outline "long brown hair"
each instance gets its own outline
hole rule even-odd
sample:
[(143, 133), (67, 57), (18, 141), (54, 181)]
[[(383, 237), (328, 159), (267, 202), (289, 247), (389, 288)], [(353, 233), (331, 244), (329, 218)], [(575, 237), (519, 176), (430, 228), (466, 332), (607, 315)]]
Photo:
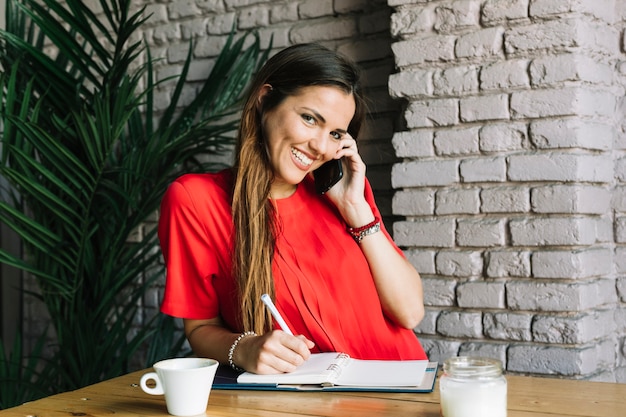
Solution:
[[(333, 86), (353, 95), (356, 103), (355, 114), (347, 130), (356, 139), (366, 113), (359, 83), (359, 71), (350, 60), (327, 48), (317, 44), (299, 44), (282, 50), (267, 61), (253, 80), (243, 110), (238, 134), (235, 158), (232, 208), (235, 233), (235, 244), (233, 256), (233, 273), (237, 280), (241, 310), (241, 325), (245, 331), (251, 330), (260, 334), (271, 329), (271, 318), (259, 298), (266, 292), (274, 299), (274, 284), (272, 272), (272, 262), (277, 229), (276, 214), (269, 198), (273, 174), (261, 125), (262, 115), (278, 106), (286, 97), (296, 94), (301, 88), (309, 86)], [(273, 88), (259, 101), (262, 88), (267, 83)]]

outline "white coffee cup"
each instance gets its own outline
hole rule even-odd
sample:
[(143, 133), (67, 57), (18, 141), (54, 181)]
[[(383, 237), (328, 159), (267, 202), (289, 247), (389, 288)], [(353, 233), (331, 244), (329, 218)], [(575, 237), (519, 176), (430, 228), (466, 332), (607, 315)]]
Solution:
[[(157, 362), (153, 366), (155, 371), (144, 374), (141, 378), (140, 385), (144, 392), (154, 395), (164, 395), (168, 413), (175, 416), (192, 416), (205, 413), (212, 385), (218, 365), (218, 360), (203, 358), (175, 358)], [(147, 387), (147, 381), (154, 380), (155, 387)]]

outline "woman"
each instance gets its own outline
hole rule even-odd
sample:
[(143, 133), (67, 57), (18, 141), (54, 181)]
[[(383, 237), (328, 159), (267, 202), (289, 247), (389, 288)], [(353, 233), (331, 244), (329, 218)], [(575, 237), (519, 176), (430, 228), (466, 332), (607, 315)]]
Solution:
[[(167, 268), (166, 286), (162, 308), (163, 313), (183, 318), (185, 335), (195, 353), (255, 373), (291, 372), (314, 352), (339, 351), (360, 359), (426, 359), (426, 355), (412, 330), (424, 316), (423, 297), (420, 275), (403, 256), (382, 225), (356, 141), (365, 112), (356, 69), (351, 62), (319, 44), (303, 44), (287, 48), (269, 59), (254, 79), (242, 113), (234, 168), (215, 173), (184, 175), (171, 185), (163, 198), (158, 234)], [(344, 177), (324, 194), (316, 194), (313, 179), (316, 168), (333, 159), (342, 159)], [(278, 329), (259, 297), (268, 292), (296, 337)]]

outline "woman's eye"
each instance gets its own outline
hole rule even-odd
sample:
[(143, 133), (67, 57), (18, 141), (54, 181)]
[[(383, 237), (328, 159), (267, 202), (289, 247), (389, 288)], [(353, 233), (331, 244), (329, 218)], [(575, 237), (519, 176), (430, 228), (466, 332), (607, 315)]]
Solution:
[(336, 140), (341, 140), (341, 139), (343, 135), (340, 133), (334, 131), (330, 133), (332, 137)]
[(306, 123), (310, 124), (314, 124), (315, 122), (315, 120), (313, 116), (307, 114), (303, 114), (302, 117), (302, 118)]

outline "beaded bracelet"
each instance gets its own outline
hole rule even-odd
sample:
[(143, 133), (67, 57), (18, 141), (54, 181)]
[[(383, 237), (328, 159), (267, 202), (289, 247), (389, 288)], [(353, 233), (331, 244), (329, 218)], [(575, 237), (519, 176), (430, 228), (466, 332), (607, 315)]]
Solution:
[(234, 370), (239, 371), (244, 371), (244, 369), (237, 366), (233, 361), (233, 356), (236, 348), (241, 340), (249, 336), (257, 336), (256, 332), (250, 331), (246, 331), (238, 336), (238, 338), (234, 341), (229, 350), (228, 355), (228, 362), (229, 364)]
[(348, 233), (352, 236), (357, 243), (360, 244), (362, 240), (365, 236), (373, 234), (380, 231), (380, 218), (376, 216), (373, 221), (363, 226), (354, 228), (350, 227), (347, 228)]

